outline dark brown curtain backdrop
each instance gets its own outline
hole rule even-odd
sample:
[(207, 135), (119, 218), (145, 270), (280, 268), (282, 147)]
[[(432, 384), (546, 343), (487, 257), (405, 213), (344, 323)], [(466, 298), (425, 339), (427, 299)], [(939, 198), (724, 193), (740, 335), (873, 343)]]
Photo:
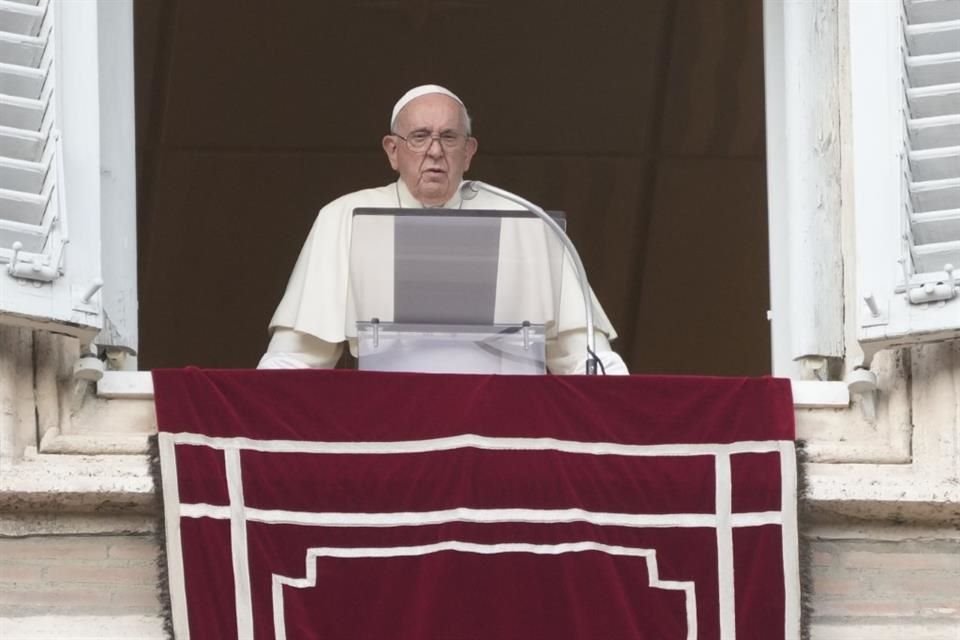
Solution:
[(587, 2), (462, 0), (390, 0), (239, 2), (232, 0), (139, 0), (135, 3), (139, 193), (141, 366), (251, 367), (267, 345), (266, 325), (317, 209), (341, 193), (394, 180), (379, 147), (394, 100), (411, 85), (434, 81), (455, 90), (469, 105), (481, 147), (470, 175), (521, 193), (547, 208), (567, 211), (570, 234), (581, 250), (594, 287), (622, 336), (615, 345), (635, 372), (753, 375), (769, 373), (768, 305), (761, 1), (669, 0)]

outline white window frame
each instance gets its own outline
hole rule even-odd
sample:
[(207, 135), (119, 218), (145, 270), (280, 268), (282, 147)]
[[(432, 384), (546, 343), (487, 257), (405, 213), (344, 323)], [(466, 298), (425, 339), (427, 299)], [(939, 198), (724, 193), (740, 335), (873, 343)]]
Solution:
[[(820, 382), (810, 379), (802, 358), (837, 358), (843, 356), (843, 286), (837, 275), (839, 266), (813, 271), (802, 268), (812, 260), (837, 265), (842, 261), (838, 225), (823, 228), (808, 218), (803, 225), (804, 238), (790, 237), (797, 224), (789, 217), (822, 195), (816, 192), (804, 194), (805, 200), (796, 198), (797, 185), (807, 183), (817, 175), (834, 171), (838, 153), (827, 163), (818, 164), (809, 172), (809, 162), (794, 162), (789, 177), (782, 169), (789, 151), (788, 144), (800, 145), (799, 138), (781, 139), (774, 134), (768, 136), (768, 160), (771, 220), (771, 264), (774, 362), (774, 375), (794, 378), (795, 403), (798, 408), (845, 407), (850, 403), (845, 382)], [(785, 62), (784, 45), (785, 21), (800, 12), (810, 17), (817, 14), (809, 2), (794, 2), (786, 8), (782, 0), (766, 0), (764, 6), (766, 66), (766, 77), (785, 79), (777, 85), (768, 82), (768, 131), (785, 132), (787, 118), (802, 119), (808, 129), (816, 124), (816, 114), (825, 112), (836, 118), (836, 97), (801, 110), (787, 110), (787, 75), (795, 65)], [(107, 372), (99, 387), (99, 394), (108, 398), (137, 398), (152, 397), (148, 373)], [(127, 285), (127, 300), (136, 300), (136, 246), (124, 240), (126, 267), (119, 269), (105, 267), (108, 285), (118, 273), (131, 274), (134, 280)], [(125, 43), (130, 52), (117, 51), (107, 57), (132, 59), (132, 20), (115, 21), (111, 41)], [(793, 55), (800, 55), (804, 38), (814, 38), (813, 22), (808, 22), (807, 31), (791, 32)], [(126, 92), (131, 101), (127, 109), (133, 113), (131, 68), (122, 75), (129, 87), (119, 86), (115, 91)], [(828, 197), (839, 202), (839, 185), (832, 185)], [(103, 5), (131, 5), (127, 2), (99, 1), (103, 13)], [(806, 82), (816, 82), (819, 75), (807, 73)], [(132, 155), (125, 165), (132, 170)], [(116, 171), (125, 166), (118, 159)], [(131, 120), (129, 138), (133, 139)], [(795, 198), (788, 200), (788, 190)]]
[(827, 380), (845, 356), (843, 259), (841, 225), (839, 57), (836, 34), (838, 3), (800, 0), (765, 0), (763, 8), (769, 243), (770, 266), (772, 374), (799, 380)]
[[(844, 358), (842, 256), (838, 219), (826, 227), (809, 205), (824, 199), (839, 206), (840, 192), (839, 179), (824, 190), (803, 190), (804, 185), (821, 185), (820, 177), (837, 172), (839, 148), (818, 163), (816, 157), (796, 160), (797, 148), (805, 144), (800, 135), (816, 130), (820, 114), (838, 119), (838, 88), (833, 81), (828, 99), (795, 107), (791, 91), (819, 94), (820, 73), (806, 71), (799, 89), (790, 83), (796, 80), (794, 58), (803, 54), (806, 43), (817, 36), (815, 20), (823, 9), (836, 14), (836, 2), (764, 0), (765, 72), (767, 79), (768, 158), (770, 214), (773, 374), (804, 382), (797, 387), (797, 407), (840, 407), (850, 403), (845, 383), (837, 381), (815, 384), (824, 371), (810, 373), (821, 359)], [(118, 303), (127, 305), (134, 337), (136, 327), (136, 282), (135, 183), (133, 150), (120, 148), (124, 141), (133, 141), (133, 52), (132, 1), (98, 0), (101, 55), (106, 45), (109, 54), (100, 56), (101, 117), (107, 122), (123, 121), (111, 140), (105, 127), (99, 135), (100, 159), (105, 174), (116, 176), (129, 171), (114, 194), (120, 224), (103, 225), (120, 232), (104, 244), (115, 248), (115, 265), (106, 264), (107, 246), (104, 250), (105, 305), (114, 286)], [(110, 397), (116, 384), (127, 386), (108, 371), (111, 380), (101, 392)], [(123, 59), (130, 65), (111, 74), (103, 65)], [(110, 184), (102, 179), (101, 190), (106, 221)], [(836, 64), (835, 53), (823, 47), (824, 64)], [(136, 370), (136, 359), (128, 359), (124, 370)], [(107, 94), (115, 96), (108, 107), (102, 97)], [(814, 270), (805, 267), (818, 262), (826, 267)], [(790, 26), (804, 20), (805, 28), (798, 30)], [(800, 223), (796, 219), (803, 213), (809, 214)], [(117, 276), (128, 279), (118, 285)], [(144, 383), (128, 383), (142, 389)], [(112, 116), (104, 110), (113, 106)], [(827, 23), (836, 24), (835, 15)]]
[[(772, 308), (773, 316), (774, 375), (791, 378), (795, 409), (799, 410), (846, 409), (851, 404), (847, 382), (804, 379), (807, 370), (801, 361), (805, 356), (826, 357), (843, 357), (843, 282), (836, 274), (823, 269), (815, 273), (803, 268), (812, 259), (838, 265), (842, 261), (838, 219), (835, 226), (821, 228), (807, 220), (805, 237), (791, 239), (788, 218), (801, 204), (788, 202), (787, 192), (806, 182), (815, 174), (835, 170), (838, 157), (834, 157), (831, 164), (818, 164), (813, 173), (804, 174), (804, 163), (794, 164), (794, 174), (789, 178), (782, 169), (789, 151), (788, 142), (775, 134), (768, 136), (768, 162), (770, 199)], [(783, 39), (786, 13), (800, 11), (811, 15), (809, 2), (792, 0), (795, 6), (785, 12), (783, 0), (765, 0), (764, 10), (765, 48), (765, 70), (767, 77), (785, 78), (790, 66), (785, 60)], [(784, 132), (788, 117), (804, 119), (808, 124), (822, 111), (838, 118), (837, 97), (804, 110), (786, 111), (786, 81), (777, 84), (768, 82), (767, 97), (768, 131)], [(154, 398), (150, 372), (107, 371), (96, 387), (98, 395), (106, 399), (144, 400)], [(793, 34), (795, 47), (802, 47), (802, 39), (815, 37), (812, 21), (807, 32)], [(831, 197), (839, 203), (839, 183), (831, 188)], [(798, 323), (793, 311), (804, 308)], [(807, 82), (817, 81), (816, 73), (807, 75)], [(817, 192), (804, 196), (808, 199), (821, 197)], [(802, 144), (798, 138), (792, 138), (789, 144)], [(799, 283), (801, 291), (794, 290), (790, 285)], [(819, 296), (819, 303), (814, 303), (814, 296)]]
[(136, 354), (139, 344), (137, 273), (138, 269), (136, 192), (134, 51), (133, 0), (97, 0), (98, 46), (99, 110), (101, 126), (99, 130), (99, 174), (101, 238), (101, 259), (105, 282), (101, 294), (103, 318), (103, 329), (96, 339), (97, 344), (126, 357), (114, 360), (115, 365), (130, 370), (136, 370)]

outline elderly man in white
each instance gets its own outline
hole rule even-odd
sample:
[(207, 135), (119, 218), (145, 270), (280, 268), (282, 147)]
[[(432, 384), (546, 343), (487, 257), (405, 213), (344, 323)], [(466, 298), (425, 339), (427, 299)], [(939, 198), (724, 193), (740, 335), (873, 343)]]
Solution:
[[(393, 107), (389, 132), (381, 142), (390, 165), (400, 176), (395, 183), (342, 196), (321, 209), (301, 252), (282, 299), (270, 323), (271, 340), (257, 368), (331, 368), (338, 362), (345, 342), (356, 356), (356, 331), (347, 325), (345, 309), (348, 302), (348, 249), (350, 245), (351, 213), (358, 207), (422, 208), (429, 207), (512, 210), (519, 206), (494, 194), (468, 189), (462, 179), (479, 145), (471, 135), (470, 118), (462, 101), (449, 90), (437, 85), (423, 85), (410, 90)], [(559, 315), (558, 335), (546, 344), (547, 369), (554, 374), (584, 373), (587, 346), (582, 299), (578, 291), (576, 296), (564, 296)], [(627, 374), (627, 367), (608, 342), (617, 335), (595, 297), (596, 353), (606, 373)]]

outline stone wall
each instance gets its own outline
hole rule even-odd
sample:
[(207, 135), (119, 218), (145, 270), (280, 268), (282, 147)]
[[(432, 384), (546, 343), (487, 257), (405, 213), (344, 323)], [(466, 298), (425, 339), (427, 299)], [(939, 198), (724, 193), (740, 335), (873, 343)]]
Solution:
[(132, 615), (160, 616), (158, 572), (158, 545), (154, 535), (131, 535), (55, 535), (0, 538), (0, 617), (48, 615)]
[(844, 525), (815, 525), (805, 527), (805, 538), (809, 546), (809, 572), (812, 588), (808, 594), (813, 635), (816, 640), (917, 640), (932, 639), (953, 640), (960, 637), (960, 531), (902, 525), (870, 526), (848, 524)]

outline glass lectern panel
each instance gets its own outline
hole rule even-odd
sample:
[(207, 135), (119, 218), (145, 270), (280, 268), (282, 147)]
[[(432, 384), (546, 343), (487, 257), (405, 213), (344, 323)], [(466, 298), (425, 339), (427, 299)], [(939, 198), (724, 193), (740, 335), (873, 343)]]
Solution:
[(562, 285), (563, 246), (552, 230), (533, 214), (525, 211), (498, 211), (418, 209), (356, 209), (351, 223), (350, 270), (346, 326), (356, 339), (361, 370), (533, 374), (545, 373), (545, 339), (555, 337)]
[(543, 325), (547, 337), (555, 337), (561, 290), (562, 243), (540, 219), (525, 211), (476, 211), (424, 209), (356, 209), (352, 220), (347, 328), (354, 328), (357, 322), (377, 320), (381, 322), (472, 325)]

